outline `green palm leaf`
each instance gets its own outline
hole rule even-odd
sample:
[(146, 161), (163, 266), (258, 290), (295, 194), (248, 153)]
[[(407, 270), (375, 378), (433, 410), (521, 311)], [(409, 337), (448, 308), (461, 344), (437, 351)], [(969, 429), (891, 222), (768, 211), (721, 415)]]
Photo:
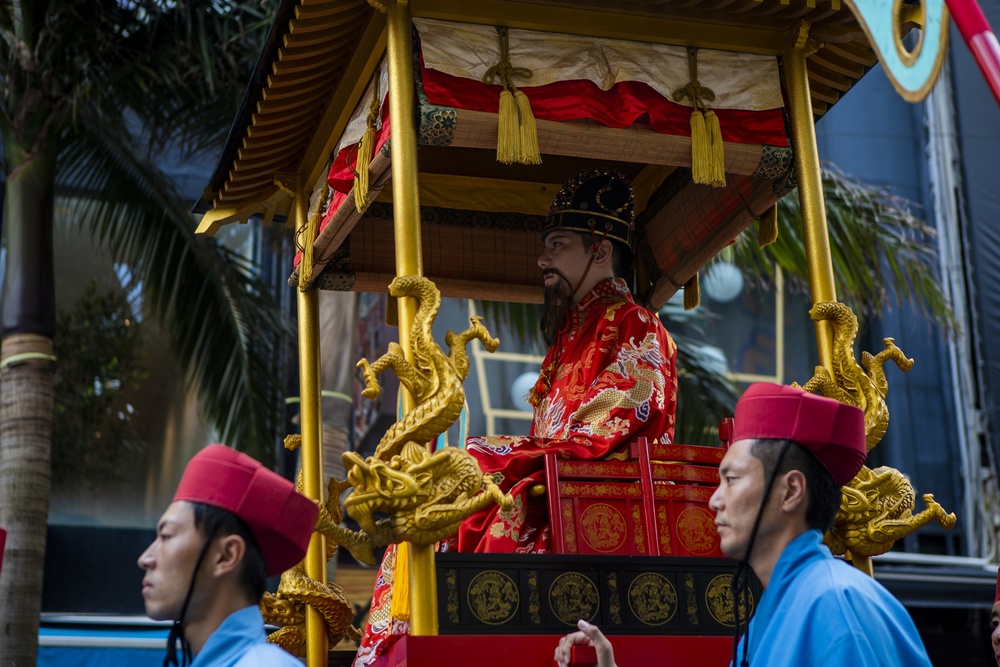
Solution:
[(194, 237), (192, 217), (159, 170), (132, 146), (123, 132), (92, 124), (86, 133), (69, 136), (59, 160), (62, 179), (88, 194), (75, 200), (74, 212), (82, 224), (93, 228), (96, 239), (109, 248), (116, 261), (127, 262), (142, 285), (149, 307), (171, 334), (172, 347), (209, 420), (216, 425), (224, 441), (259, 456), (267, 456), (275, 434), (282, 430), (282, 404), (275, 363), (291, 329), (258, 279), (251, 262), (215, 240)]

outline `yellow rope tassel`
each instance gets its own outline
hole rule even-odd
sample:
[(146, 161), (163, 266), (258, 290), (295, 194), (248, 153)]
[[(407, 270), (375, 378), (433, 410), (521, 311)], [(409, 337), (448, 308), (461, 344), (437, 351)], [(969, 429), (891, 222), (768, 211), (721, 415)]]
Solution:
[(514, 90), (513, 95), (519, 114), (520, 162), (524, 164), (538, 164), (542, 162), (538, 145), (537, 126), (528, 97), (521, 90)]
[(705, 121), (709, 143), (708, 151), (709, 183), (715, 187), (725, 187), (726, 183), (724, 147), (719, 119), (711, 109), (705, 112)]
[(364, 132), (358, 148), (353, 190), (355, 205), (358, 212), (364, 212), (369, 204), (369, 171), (375, 139), (375, 129), (369, 126)]
[(517, 89), (513, 82), (514, 77), (529, 79), (533, 74), (530, 69), (513, 67), (510, 62), (508, 30), (504, 27), (497, 27), (500, 50), (500, 62), (490, 67), (483, 76), (483, 82), (490, 86), (498, 79), (503, 88), (500, 94), (498, 116), (497, 160), (504, 164), (520, 163), (525, 164), (539, 164), (541, 160), (538, 147), (536, 123), (527, 97)]
[(520, 156), (520, 130), (518, 120), (517, 106), (510, 90), (504, 89), (500, 94), (498, 118), (498, 129), (497, 160), (504, 164), (512, 164), (518, 161)]
[(692, 179), (695, 184), (712, 184), (710, 161), (710, 140), (704, 114), (699, 109), (695, 108), (692, 113), (690, 120), (692, 157)]
[(381, 99), (379, 92), (379, 73), (375, 74), (373, 95), (367, 119), (367, 126), (358, 147), (353, 186), (355, 205), (358, 212), (364, 212), (369, 205), (369, 178), (370, 164), (373, 156), (376, 140), (376, 129), (379, 118)]
[(705, 106), (705, 101), (715, 101), (715, 93), (710, 89), (702, 86), (698, 79), (697, 58), (698, 48), (688, 47), (689, 82), (675, 90), (672, 97), (674, 101), (679, 103), (688, 98), (692, 106), (692, 113), (690, 121), (692, 158), (692, 179), (694, 183), (711, 185), (718, 187), (725, 185), (725, 172), (724, 153), (720, 128), (717, 116)]
[(305, 238), (299, 239), (303, 253), (299, 268), (299, 291), (306, 291), (312, 279), (313, 267), (313, 257), (314, 243), (317, 236), (320, 221), (326, 209), (329, 193), (329, 185), (325, 183), (318, 207), (314, 214), (310, 216), (304, 230), (300, 230), (300, 234), (304, 233)]
[(776, 202), (771, 208), (762, 215), (759, 222), (758, 237), (758, 245), (762, 248), (776, 241), (778, 237), (778, 206)]
[(410, 582), (410, 552), (409, 543), (402, 542), (397, 545), (396, 556), (393, 574), (392, 595), (390, 609), (390, 616), (394, 619), (407, 622), (410, 618), (410, 596), (409, 592)]
[(700, 303), (699, 273), (695, 273), (693, 277), (684, 285), (684, 309), (687, 311), (696, 308)]

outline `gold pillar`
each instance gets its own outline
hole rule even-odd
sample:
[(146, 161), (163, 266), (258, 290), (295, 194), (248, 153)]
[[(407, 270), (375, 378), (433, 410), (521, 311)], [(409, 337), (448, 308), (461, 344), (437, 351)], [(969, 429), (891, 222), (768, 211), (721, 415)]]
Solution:
[[(801, 27), (797, 42), (786, 50), (783, 57), (785, 83), (789, 99), (789, 110), (805, 246), (806, 250), (810, 290), (813, 303), (820, 301), (836, 301), (836, 294), (824, 199), (806, 63), (805, 36), (808, 26)], [(815, 323), (820, 364), (832, 370), (833, 326), (828, 320)]]
[[(789, 110), (801, 212), (811, 295), (813, 303), (821, 301), (837, 301), (819, 158), (816, 140), (806, 59), (809, 25), (803, 22), (792, 31), (792, 43), (783, 55), (784, 77), (789, 100)], [(830, 321), (815, 322), (819, 362), (828, 369), (833, 371), (833, 327)], [(873, 577), (872, 561), (868, 556), (851, 555), (852, 564), (858, 569)]]
[[(396, 275), (423, 275), (421, 241), (416, 128), (414, 121), (415, 102), (410, 10), (406, 1), (390, 0), (387, 6), (387, 46), (390, 116), (392, 126), (391, 153)], [(438, 635), (436, 585), (433, 546), (410, 544), (410, 630), (414, 636)], [(418, 306), (415, 299), (407, 297), (398, 300), (398, 320), (400, 344), (408, 361), (414, 362), (410, 343), (410, 329)], [(412, 397), (401, 388), (403, 411), (408, 413), (414, 406)]]
[[(304, 493), (311, 499), (322, 501), (324, 492), (322, 450), (320, 363), (318, 297), (315, 286), (303, 291), (297, 289), (298, 339), (300, 386), (301, 451)], [(306, 606), (305, 620), (307, 645), (306, 661), (307, 667), (326, 667), (329, 661), (328, 646), (325, 623), (321, 614), (310, 606)], [(317, 532), (313, 532), (305, 560), (306, 575), (319, 582), (326, 583), (325, 537)], [(308, 194), (296, 182), (293, 214), (296, 229), (302, 229), (307, 223)]]

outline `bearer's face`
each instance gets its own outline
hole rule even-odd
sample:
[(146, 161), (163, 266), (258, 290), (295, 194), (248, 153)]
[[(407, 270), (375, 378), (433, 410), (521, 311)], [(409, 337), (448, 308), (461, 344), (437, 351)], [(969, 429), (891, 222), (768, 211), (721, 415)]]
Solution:
[(1000, 667), (1000, 600), (993, 605), (991, 616), (991, 623), (992, 627), (991, 642), (996, 662)]
[(156, 538), (138, 559), (138, 564), (145, 572), (142, 589), (146, 612), (149, 617), (156, 620), (175, 620), (179, 618), (200, 550), (204, 542), (204, 537), (195, 525), (193, 507), (190, 502), (178, 501), (169, 506), (158, 522)]
[(571, 231), (556, 230), (543, 237), (543, 249), (536, 262), (543, 272), (543, 281), (546, 289), (561, 285), (560, 293), (567, 294), (572, 287), (578, 285), (586, 272), (591, 250), (585, 246), (580, 235)]
[(729, 448), (719, 467), (720, 484), (710, 499), (709, 506), (716, 513), (715, 524), (720, 540), (720, 548), (727, 557), (738, 559), (744, 558), (763, 493), (764, 481), (763, 464), (750, 452), (753, 440), (745, 439), (733, 443)]

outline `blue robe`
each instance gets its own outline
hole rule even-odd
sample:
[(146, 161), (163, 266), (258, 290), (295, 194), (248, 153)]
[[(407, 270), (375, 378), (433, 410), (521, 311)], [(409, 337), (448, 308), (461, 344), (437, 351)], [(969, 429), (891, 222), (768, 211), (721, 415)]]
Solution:
[(257, 606), (249, 606), (231, 614), (223, 622), (210, 636), (189, 667), (302, 667), (303, 663), (280, 647), (267, 642), (262, 616)]
[[(913, 621), (904, 608), (882, 585), (850, 565), (835, 558), (822, 543), (822, 532), (811, 529), (794, 540), (781, 553), (749, 626), (749, 667), (932, 667)], [(742, 660), (744, 637), (738, 646), (737, 665)]]

